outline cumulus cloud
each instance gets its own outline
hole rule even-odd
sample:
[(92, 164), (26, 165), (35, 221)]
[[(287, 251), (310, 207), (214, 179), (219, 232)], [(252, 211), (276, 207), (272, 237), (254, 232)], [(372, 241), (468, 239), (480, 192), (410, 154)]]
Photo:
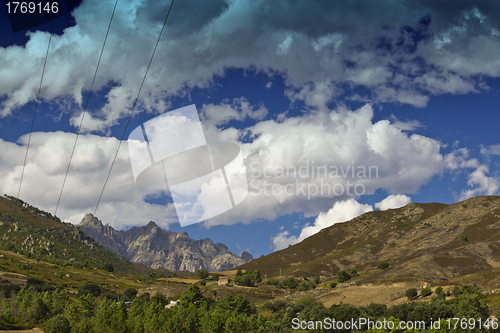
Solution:
[[(162, 112), (169, 108), (169, 97), (185, 96), (192, 87), (204, 88), (212, 85), (215, 76), (223, 75), (227, 68), (250, 68), (267, 73), (283, 75), (290, 99), (301, 99), (311, 106), (324, 108), (325, 102), (337, 97), (345, 86), (367, 88), (367, 96), (359, 96), (374, 102), (391, 102), (406, 103), (421, 107), (426, 105), (430, 94), (461, 94), (479, 91), (484, 88), (483, 76), (500, 77), (500, 59), (496, 56), (500, 51), (498, 16), (500, 12), (500, 5), (493, 1), (454, 4), (451, 8), (432, 1), (405, 2), (379, 1), (376, 6), (367, 1), (323, 2), (312, 4), (308, 1), (211, 1), (203, 6), (192, 0), (175, 3), (144, 87), (137, 111)], [(167, 11), (168, 3), (124, 0), (118, 4), (94, 89), (106, 95), (106, 102), (99, 109), (91, 110), (83, 128), (87, 131), (103, 131), (128, 114), (133, 103)], [(82, 105), (82, 92), (89, 89), (96, 64), (113, 6), (113, 1), (85, 0), (73, 13), (76, 25), (65, 30), (62, 35), (53, 37), (41, 95), (43, 101), (55, 104), (73, 112), (72, 124), (77, 124)], [(35, 98), (48, 39), (48, 33), (34, 32), (25, 46), (0, 47), (0, 76), (1, 116), (7, 116)], [(72, 100), (71, 108), (67, 108), (68, 98)]]
[(380, 202), (376, 203), (375, 202), (375, 207), (383, 211), (385, 210), (399, 208), (411, 202), (411, 198), (408, 196), (400, 194), (392, 194), (387, 197)]
[(324, 213), (320, 213), (313, 224), (314, 225), (306, 225), (302, 230), (299, 236), (291, 235), (289, 231), (283, 231), (274, 237), (273, 244), (275, 250), (280, 250), (287, 247), (287, 246), (295, 244), (315, 234), (321, 230), (337, 223), (348, 221), (360, 215), (373, 210), (372, 206), (360, 203), (353, 199), (348, 199), (350, 200), (336, 202), (328, 212)]
[[(470, 175), (469, 186), (473, 187), (463, 196), (498, 191), (498, 181), (487, 177), (488, 170), (474, 159), (469, 159), (467, 149), (458, 149), (445, 156), (440, 153), (441, 143), (431, 138), (405, 132), (387, 120), (373, 121), (373, 108), (368, 104), (354, 111), (341, 107), (334, 110), (312, 112), (281, 120), (262, 120), (245, 129), (223, 128), (228, 120), (248, 118), (259, 119), (267, 112), (263, 107), (250, 106), (244, 98), (218, 104), (204, 105), (203, 112), (207, 142), (224, 141), (237, 143), (241, 148), (247, 169), (249, 193), (246, 199), (234, 209), (206, 221), (205, 227), (222, 224), (247, 223), (263, 219), (271, 220), (287, 214), (300, 213), (307, 217), (318, 216), (314, 224), (304, 227), (298, 239), (302, 239), (333, 223), (372, 208), (355, 202), (362, 196), (372, 194), (380, 188), (392, 193), (414, 193), (434, 176), (448, 170), (454, 170), (473, 167), (478, 169)], [(118, 143), (118, 139), (88, 134), (80, 136), (58, 213), (62, 219), (78, 223), (85, 213), (93, 211)], [(57, 132), (33, 133), (20, 198), (49, 212), (54, 211), (75, 137), (72, 133)], [(161, 206), (145, 203), (143, 198), (160, 193), (138, 188), (134, 182), (126, 142), (122, 146), (97, 213), (99, 217), (117, 227), (140, 224), (153, 219), (164, 226), (177, 221), (174, 205)], [(26, 134), (15, 143), (0, 140), (0, 190), (9, 194), (17, 194), (27, 140)], [(381, 209), (396, 206), (410, 200), (408, 196), (392, 195), (376, 205)], [(282, 237), (289, 244), (294, 238), (283, 232)], [(341, 211), (345, 211), (348, 217), (342, 217)]]
[[(62, 220), (79, 223), (85, 214), (94, 211), (96, 205), (119, 140), (92, 135), (82, 135), (79, 139), (57, 214)], [(46, 211), (54, 213), (76, 134), (60, 132), (34, 132), (32, 138), (20, 194), (21, 199)], [(178, 222), (172, 205), (165, 206), (149, 204), (142, 200), (148, 195), (155, 195), (155, 192), (144, 192), (135, 186), (125, 143), (120, 151), (96, 215), (104, 221), (116, 227), (123, 227), (144, 224), (153, 219), (161, 226), (166, 227), (171, 223)], [(18, 139), (18, 144), (0, 140), (0, 148), (2, 152), (0, 156), (0, 190), (4, 193), (17, 196), (27, 141), (27, 134)]]
[[(441, 144), (437, 141), (420, 135), (405, 133), (385, 119), (373, 123), (373, 110), (370, 105), (366, 105), (354, 111), (342, 107), (326, 112), (313, 112), (279, 121), (265, 120), (245, 129), (214, 129), (206, 131), (207, 141), (228, 141), (240, 144), (245, 160), (249, 185), (249, 195), (241, 204), (231, 211), (205, 222), (207, 226), (222, 224), (232, 224), (238, 221), (249, 222), (253, 219), (274, 219), (279, 216), (296, 212), (303, 213), (307, 216), (315, 216), (330, 209), (333, 202), (349, 200), (372, 194), (378, 189), (384, 189), (392, 193), (413, 193), (434, 176), (446, 169), (446, 157), (440, 153)], [(243, 144), (240, 138), (245, 138)]]
[(479, 165), (477, 169), (468, 176), (468, 180), (467, 185), (472, 188), (462, 190), (459, 199), (461, 200), (465, 200), (474, 196), (481, 195), (494, 195), (498, 193), (500, 188), (500, 182), (499, 178), (487, 176), (489, 170), (486, 165)]

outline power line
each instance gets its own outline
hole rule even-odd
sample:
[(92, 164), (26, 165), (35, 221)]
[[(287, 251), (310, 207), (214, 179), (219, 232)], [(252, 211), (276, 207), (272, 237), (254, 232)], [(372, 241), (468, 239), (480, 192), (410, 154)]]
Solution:
[(170, 13), (174, 2), (174, 0), (172, 0), (171, 4), (168, 11), (158, 38), (150, 59), (148, 66), (145, 73), (141, 84), (136, 98), (133, 105), (122, 136), (117, 149), (116, 153), (114, 157), (107, 176), (102, 190), (99, 197), (96, 207), (94, 211), (94, 215), (95, 215), (98, 207), (102, 198), (102, 196), (108, 181), (115, 162), (125, 135), (133, 113), (137, 104), (141, 91), (148, 73), (158, 45), (167, 22)]
[(111, 17), (106, 34), (101, 51), (97, 65), (92, 82), (88, 95), (78, 130), (77, 134), (69, 161), (65, 176), (63, 182), (59, 197), (57, 202), (55, 211), (54, 215), (56, 215), (66, 181), (68, 174), (70, 169), (71, 163), (80, 133), (90, 98), (93, 87), (97, 74), (104, 50), (109, 33), (110, 29), (117, 6), (118, 0), (116, 0)]
[(43, 67), (40, 83), (35, 106), (29, 137), (22, 171), (20, 181), (17, 197), (19, 199), (25, 168), (28, 155), (31, 139), (33, 129), (38, 106), (41, 89), (45, 71), (49, 51), (56, 17), (54, 16), (51, 29), (49, 40)]

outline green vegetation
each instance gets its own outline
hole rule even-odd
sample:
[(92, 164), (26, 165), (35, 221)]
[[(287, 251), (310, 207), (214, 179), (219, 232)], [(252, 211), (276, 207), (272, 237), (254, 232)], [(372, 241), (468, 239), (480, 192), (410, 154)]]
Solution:
[(461, 243), (462, 242), (463, 245), (468, 242), (468, 239), (466, 235), (462, 234), (458, 236), (458, 239)]
[(205, 280), (209, 277), (209, 273), (208, 270), (204, 269), (205, 270), (200, 270), (196, 271), (195, 276), (198, 279), (205, 279)]
[(389, 263), (388, 263), (384, 261), (383, 261), (379, 263), (377, 267), (382, 270), (388, 269), (389, 267)]
[[(373, 304), (358, 307), (348, 304), (335, 304), (327, 308), (310, 296), (305, 296), (294, 303), (281, 300), (264, 303), (258, 308), (243, 295), (226, 294), (222, 299), (218, 300), (203, 295), (197, 285), (193, 284), (179, 297), (181, 301), (178, 306), (168, 308), (164, 307), (170, 299), (158, 293), (152, 297), (146, 293), (134, 298), (130, 305), (126, 305), (124, 301), (116, 302), (105, 297), (98, 299), (90, 293), (71, 300), (67, 289), (52, 289), (43, 283), (23, 288), (3, 299), (0, 303), (0, 329), (30, 328), (36, 325), (48, 332), (66, 333), (89, 332), (101, 333), (116, 332), (124, 333), (149, 332), (184, 332), (188, 333), (207, 332), (292, 332), (292, 318), (298, 318), (305, 321), (315, 321), (327, 318), (334, 318), (339, 321), (356, 321), (362, 317), (374, 320), (387, 320), (424, 321), (428, 327), (432, 318), (474, 318), (484, 320), (489, 317), (489, 310), (483, 300), (483, 296), (479, 290), (471, 286), (464, 285), (458, 297), (449, 301), (435, 299), (429, 302), (411, 302), (390, 307), (382, 304)], [(365, 330), (366, 326), (359, 329)]]
[(0, 220), (4, 223), (0, 224), (0, 232), (3, 236), (0, 248), (6, 251), (16, 252), (28, 258), (46, 262), (51, 264), (90, 270), (101, 269), (108, 272), (139, 273), (124, 257), (116, 255), (98, 244), (77, 227), (69, 223), (61, 222), (59, 218), (28, 204), (23, 201), (5, 194), (5, 198), (0, 197)]
[(428, 296), (432, 294), (431, 288), (428, 287), (421, 290), (421, 296), (424, 297)]
[(417, 290), (414, 288), (409, 288), (411, 289), (406, 290), (405, 294), (408, 299), (409, 300), (410, 300), (416, 297), (418, 294)]
[(252, 287), (261, 282), (261, 278), (260, 271), (258, 270), (248, 270), (243, 273), (241, 270), (238, 270), (236, 275), (234, 278), (234, 283), (237, 285), (243, 286)]
[(337, 279), (338, 283), (342, 283), (347, 281), (351, 279), (351, 276), (346, 271), (342, 270), (340, 270), (337, 274)]

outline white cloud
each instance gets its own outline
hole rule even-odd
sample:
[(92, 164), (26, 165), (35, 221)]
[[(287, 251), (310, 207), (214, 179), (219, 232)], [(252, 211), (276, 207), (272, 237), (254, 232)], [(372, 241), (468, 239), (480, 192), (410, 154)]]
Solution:
[(396, 116), (392, 115), (391, 116), (391, 123), (396, 127), (403, 131), (414, 131), (417, 129), (425, 127), (422, 123), (417, 120), (411, 120), (405, 121), (399, 120)]
[[(283, 74), (290, 98), (305, 100), (310, 107), (322, 107), (346, 86), (363, 86), (370, 92), (366, 98), (371, 101), (406, 103), (421, 107), (426, 105), (430, 94), (461, 94), (479, 91), (484, 88), (483, 76), (500, 77), (500, 49), (498, 16), (500, 9), (496, 2), (464, 3), (451, 8), (430, 2), (405, 2), (379, 1), (376, 9), (367, 1), (343, 2), (323, 2), (312, 5), (304, 1), (213, 1), (200, 7), (195, 1), (186, 0), (174, 5), (142, 93), (137, 112), (145, 111), (162, 112), (169, 107), (169, 97), (185, 95), (192, 86), (204, 88), (213, 84), (214, 76), (223, 75), (227, 68), (252, 68), (258, 71)], [(91, 110), (83, 128), (87, 131), (103, 131), (128, 114), (136, 95), (169, 4), (161, 2), (124, 0), (118, 6), (93, 90), (106, 94), (106, 104), (99, 110)], [(68, 112), (73, 112), (72, 124), (76, 124), (82, 105), (82, 92), (89, 89), (113, 5), (112, 1), (85, 0), (73, 13), (76, 25), (53, 37), (42, 90), (42, 101), (58, 105)], [(27, 45), (0, 48), (0, 94), (3, 98), (0, 115), (7, 116), (35, 98), (48, 39), (48, 33), (33, 32)]]
[(461, 193), (459, 200), (465, 200), (474, 196), (481, 195), (494, 195), (498, 193), (500, 188), (500, 179), (493, 177), (486, 176), (489, 172), (487, 165), (479, 165), (477, 169), (468, 176), (468, 181), (467, 183), (470, 189), (464, 189)]
[(273, 243), (275, 250), (280, 250), (287, 247), (287, 246), (295, 244), (317, 233), (322, 229), (326, 228), (336, 223), (345, 222), (365, 213), (373, 210), (373, 208), (369, 205), (359, 203), (353, 199), (348, 199), (350, 200), (335, 202), (332, 208), (326, 213), (320, 213), (316, 219), (313, 225), (306, 225), (302, 230), (299, 236), (290, 235), (289, 231), (283, 231), (274, 237)]
[[(227, 141), (239, 144), (245, 160), (249, 182), (249, 196), (234, 209), (205, 222), (205, 226), (224, 224), (229, 225), (240, 222), (247, 223), (262, 219), (272, 220), (277, 217), (296, 212), (307, 216), (319, 216), (314, 225), (302, 229), (302, 238), (328, 225), (320, 214), (335, 207), (335, 218), (341, 216), (336, 203), (353, 204), (345, 213), (367, 208), (354, 201), (364, 195), (372, 195), (378, 188), (394, 193), (414, 193), (435, 175), (446, 171), (473, 167), (479, 169), (470, 177), (469, 184), (473, 188), (463, 196), (494, 192), (498, 184), (475, 159), (469, 159), (467, 149), (459, 149), (445, 156), (440, 153), (441, 145), (438, 141), (419, 135), (405, 133), (386, 119), (373, 123), (373, 109), (368, 104), (353, 112), (343, 107), (325, 112), (313, 112), (279, 121), (269, 120), (261, 121), (246, 129), (218, 128), (215, 124), (225, 124), (229, 119), (260, 118), (266, 109), (251, 106), (245, 99), (237, 99), (231, 104), (207, 105), (202, 109), (206, 120), (205, 133), (208, 141)], [(118, 143), (117, 139), (88, 134), (80, 136), (58, 213), (62, 219), (77, 223), (84, 214), (93, 211)], [(21, 199), (50, 212), (54, 211), (74, 140), (75, 134), (59, 132), (33, 133), (21, 194)], [(156, 193), (139, 189), (134, 182), (126, 143), (123, 143), (97, 214), (103, 220), (117, 227), (139, 224), (152, 219), (165, 226), (177, 220), (173, 206), (150, 205), (143, 201), (144, 196)], [(16, 195), (27, 141), (27, 134), (14, 143), (0, 141), (0, 191)], [(379, 203), (382, 210), (388, 199)], [(239, 140), (245, 136), (244, 144)], [(329, 217), (327, 221), (337, 221)]]
[(486, 155), (496, 155), (500, 156), (500, 144), (495, 144), (497, 145), (492, 145), (485, 147), (486, 146), (481, 146), (481, 154)]
[(375, 207), (383, 211), (385, 210), (399, 208), (411, 202), (411, 198), (408, 196), (400, 194), (392, 194), (387, 197), (380, 202), (376, 203), (375, 202)]
[(243, 97), (233, 99), (232, 103), (230, 105), (227, 100), (217, 105), (211, 104), (204, 104), (200, 111), (200, 117), (201, 115), (205, 127), (225, 125), (232, 120), (236, 120), (241, 121), (247, 118), (258, 120), (264, 119), (268, 112), (266, 108), (262, 105), (257, 108), (251, 106), (247, 99)]
[[(119, 140), (92, 135), (80, 135), (57, 214), (61, 219), (78, 224), (85, 214), (94, 211), (96, 205)], [(30, 148), (20, 194), (21, 199), (50, 213), (54, 213), (76, 134), (60, 132), (41, 133), (36, 131), (32, 136)], [(173, 206), (152, 205), (144, 202), (142, 198), (155, 193), (140, 190), (135, 186), (125, 142), (121, 148), (96, 215), (107, 223), (119, 228), (128, 226), (144, 224), (153, 219), (160, 225), (166, 227), (177, 220)], [(17, 141), (20, 145), (0, 140), (0, 148), (2, 152), (0, 156), (0, 192), (17, 196), (27, 140), (27, 134)]]
[(362, 195), (371, 195), (378, 189), (384, 189), (392, 193), (413, 193), (434, 176), (444, 171), (446, 167), (446, 159), (440, 152), (441, 145), (438, 141), (422, 136), (403, 132), (386, 120), (372, 123), (373, 111), (371, 105), (365, 105), (354, 112), (342, 107), (326, 112), (308, 113), (299, 117), (289, 118), (278, 121), (270, 120), (262, 121), (245, 130), (210, 130), (205, 133), (208, 141), (226, 141), (237, 142), (243, 136), (247, 139), (247, 143), (240, 143), (245, 160), (249, 182), (249, 196), (234, 210), (205, 222), (207, 226), (222, 224), (234, 224), (237, 220), (247, 223), (254, 219), (274, 219), (278, 216), (298, 212), (310, 216), (315, 216), (330, 209), (333, 202), (355, 199)]

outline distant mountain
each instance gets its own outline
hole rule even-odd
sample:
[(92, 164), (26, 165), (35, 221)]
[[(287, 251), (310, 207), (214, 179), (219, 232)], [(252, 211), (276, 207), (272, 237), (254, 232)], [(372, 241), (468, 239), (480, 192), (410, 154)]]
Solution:
[(214, 244), (210, 239), (194, 240), (190, 238), (186, 232), (177, 233), (165, 230), (157, 226), (155, 222), (151, 221), (146, 226), (133, 228), (125, 231), (118, 231), (107, 224), (103, 225), (101, 221), (91, 214), (87, 214), (78, 226), (84, 233), (112, 251), (123, 256), (132, 262), (138, 262), (154, 268), (162, 267), (172, 271), (189, 271), (194, 272), (198, 270), (205, 269), (212, 272), (226, 270), (243, 264), (253, 259), (249, 253), (245, 252), (239, 257), (233, 253), (224, 245), (220, 243)]
[(0, 198), (0, 248), (7, 251), (17, 252), (30, 258), (34, 258), (55, 264), (85, 267), (90, 269), (95, 268), (112, 269), (123, 272), (130, 272), (135, 271), (133, 265), (124, 258), (119, 257), (101, 246), (79, 229), (70, 223), (61, 222), (59, 218), (41, 210), (19, 199), (7, 195)]
[[(497, 278), (500, 274), (500, 196), (481, 196), (451, 205), (436, 203), (419, 204), (414, 202), (398, 209), (368, 212), (347, 222), (335, 224), (327, 228), (297, 244), (254, 260), (240, 267), (242, 269), (260, 269), (261, 273), (271, 276), (279, 274), (281, 269), (283, 275), (304, 276), (335, 276), (340, 269), (350, 272), (353, 268), (362, 273), (360, 283), (414, 281), (423, 281), (432, 282), (460, 278), (470, 279), (466, 283), (487, 281)], [(382, 270), (376, 267), (383, 261), (389, 263), (389, 269)], [(463, 234), (468, 241), (458, 237)]]

